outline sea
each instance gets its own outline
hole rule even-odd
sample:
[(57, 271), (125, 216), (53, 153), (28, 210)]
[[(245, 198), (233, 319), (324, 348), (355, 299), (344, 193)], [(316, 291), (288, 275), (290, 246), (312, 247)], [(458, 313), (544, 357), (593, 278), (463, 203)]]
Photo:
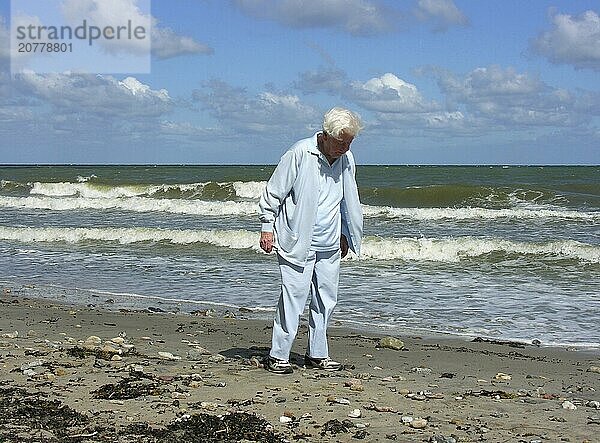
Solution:
[[(600, 166), (364, 166), (358, 165), (357, 176), (365, 222), (363, 253), (343, 260), (340, 279), (339, 302), (332, 321), (359, 331), (418, 335), (437, 334), (528, 342), (588, 349), (600, 349)], [(275, 166), (72, 166), (0, 166), (0, 287), (15, 294), (112, 309), (148, 309), (158, 312), (195, 312), (272, 319), (279, 294), (279, 274), (276, 256), (262, 252), (258, 246), (260, 226), (256, 203)]]

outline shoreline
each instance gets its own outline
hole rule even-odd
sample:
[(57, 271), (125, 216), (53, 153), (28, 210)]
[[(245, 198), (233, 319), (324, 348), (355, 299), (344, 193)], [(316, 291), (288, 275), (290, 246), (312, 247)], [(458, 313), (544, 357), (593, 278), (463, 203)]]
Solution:
[[(15, 293), (1, 293), (0, 302), (0, 437), (7, 441), (168, 441), (169, 432), (198, 432), (209, 442), (209, 419), (219, 415), (231, 420), (228, 430), (246, 430), (246, 440), (252, 441), (250, 429), (266, 432), (254, 441), (306, 441), (310, 442), (389, 441), (566, 441), (591, 442), (600, 432), (600, 356), (597, 352), (571, 351), (556, 347), (536, 346), (512, 347), (509, 342), (473, 341), (457, 337), (410, 334), (397, 337), (404, 343), (400, 350), (377, 347), (383, 334), (367, 333), (340, 327), (329, 328), (331, 356), (346, 365), (341, 372), (329, 373), (304, 368), (301, 363), (306, 337), (306, 324), (303, 320), (293, 351), (294, 374), (283, 376), (272, 374), (260, 367), (260, 359), (268, 352), (271, 326), (269, 321), (159, 312), (101, 309), (39, 299), (27, 299)], [(80, 414), (81, 422), (65, 420), (64, 428), (57, 429), (58, 415), (41, 427), (35, 420), (10, 415), (22, 404), (41, 404), (42, 399), (55, 402), (55, 409)], [(215, 438), (222, 438), (234, 436), (215, 429)], [(111, 392), (105, 399), (99, 397), (107, 390)], [(134, 397), (122, 398), (125, 392)]]
[[(0, 281), (6, 294), (18, 295), (26, 299), (42, 301), (55, 304), (117, 312), (153, 312), (158, 314), (187, 316), (201, 310), (213, 310), (209, 315), (235, 317), (241, 320), (261, 321), (271, 324), (275, 308), (262, 308), (256, 309), (224, 303), (213, 302), (198, 300), (181, 300), (172, 298), (123, 292), (122, 293), (84, 288), (72, 288), (53, 285), (45, 285), (25, 284), (12, 281)], [(384, 325), (372, 323), (361, 323), (355, 320), (339, 320), (334, 317), (332, 327), (368, 335), (382, 336), (386, 335), (417, 336), (434, 340), (455, 340), (469, 342), (475, 339), (479, 339), (500, 344), (512, 344), (516, 347), (528, 346), (555, 349), (563, 349), (591, 354), (600, 354), (600, 343), (547, 343), (536, 339), (510, 338), (501, 338), (483, 334), (450, 332), (437, 331), (425, 328), (419, 329), (393, 325)], [(20, 293), (32, 290), (43, 292), (49, 289), (68, 291), (80, 294), (88, 294), (85, 299), (77, 303), (73, 303), (50, 296), (37, 295)], [(146, 307), (137, 306), (122, 299), (141, 299), (149, 301)], [(105, 298), (99, 303), (90, 303), (101, 298)], [(153, 300), (157, 306), (153, 306)]]

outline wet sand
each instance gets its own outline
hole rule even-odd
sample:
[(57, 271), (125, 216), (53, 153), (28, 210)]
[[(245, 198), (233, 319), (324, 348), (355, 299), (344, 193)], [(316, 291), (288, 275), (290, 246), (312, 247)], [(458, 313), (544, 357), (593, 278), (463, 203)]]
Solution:
[(342, 371), (330, 373), (302, 367), (307, 326), (302, 325), (291, 360), (295, 367), (293, 375), (274, 375), (261, 368), (261, 359), (268, 351), (271, 323), (243, 318), (244, 312), (233, 318), (212, 318), (199, 311), (196, 315), (104, 310), (95, 307), (69, 306), (42, 300), (26, 299), (5, 291), (0, 296), (0, 442), (93, 442), (199, 441), (416, 442), (560, 442), (600, 442), (600, 353), (565, 349), (440, 337), (403, 336), (401, 349), (379, 347), (381, 337), (334, 327), (330, 329), (330, 354), (345, 365)]

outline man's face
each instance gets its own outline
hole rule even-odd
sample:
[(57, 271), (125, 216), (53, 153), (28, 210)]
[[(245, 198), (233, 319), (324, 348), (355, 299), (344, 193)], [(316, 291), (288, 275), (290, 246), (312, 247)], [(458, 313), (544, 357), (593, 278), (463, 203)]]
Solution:
[(336, 159), (346, 153), (349, 149), (354, 137), (346, 134), (347, 133), (341, 131), (340, 138), (335, 138), (331, 135), (324, 132), (323, 135), (323, 148), (324, 154)]

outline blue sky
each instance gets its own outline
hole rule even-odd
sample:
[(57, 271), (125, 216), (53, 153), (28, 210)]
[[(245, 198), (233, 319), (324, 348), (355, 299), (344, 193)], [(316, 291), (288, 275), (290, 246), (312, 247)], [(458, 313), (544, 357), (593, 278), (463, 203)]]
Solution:
[[(7, 0), (0, 2), (0, 163), (112, 163), (185, 164), (274, 163), (295, 140), (312, 135), (319, 127), (323, 113), (333, 106), (345, 106), (360, 114), (366, 127), (352, 145), (359, 164), (600, 164), (600, 9), (597, 1), (427, 0), (402, 1), (356, 0), (152, 0), (152, 57), (150, 74), (100, 72), (87, 74), (30, 72), (10, 75), (10, 6)], [(85, 2), (106, 15), (117, 14), (116, 3), (135, 9), (137, 0), (90, 0)], [(75, 7), (77, 0), (64, 0), (65, 10)]]

